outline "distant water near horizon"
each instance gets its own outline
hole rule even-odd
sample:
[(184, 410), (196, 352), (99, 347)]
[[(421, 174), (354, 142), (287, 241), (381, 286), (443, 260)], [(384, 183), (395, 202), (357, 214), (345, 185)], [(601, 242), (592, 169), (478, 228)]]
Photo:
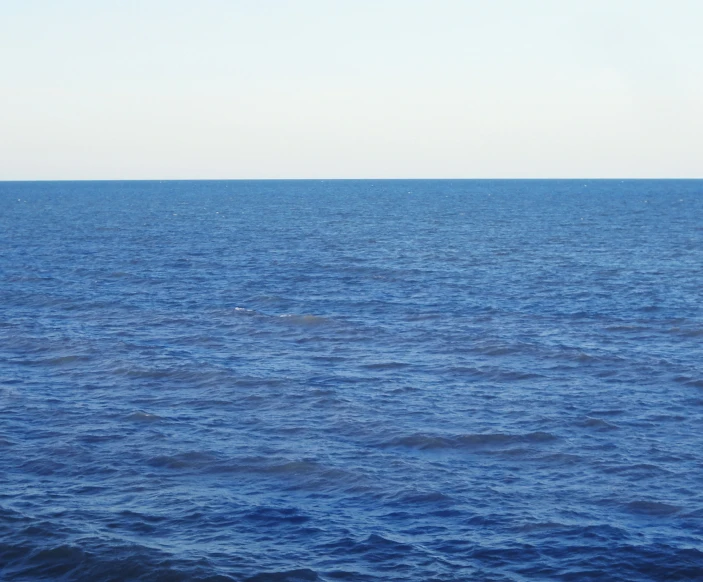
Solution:
[(632, 581), (703, 580), (703, 180), (302, 180), (298, 181), (0, 182), (0, 579), (11, 581), (444, 581)]

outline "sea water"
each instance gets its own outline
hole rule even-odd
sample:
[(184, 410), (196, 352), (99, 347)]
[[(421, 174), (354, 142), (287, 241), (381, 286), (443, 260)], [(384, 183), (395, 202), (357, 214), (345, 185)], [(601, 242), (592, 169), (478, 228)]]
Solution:
[(62, 182), (0, 183), (0, 578), (7, 580), (360, 581), (701, 580), (703, 570), (703, 181), (315, 181)]

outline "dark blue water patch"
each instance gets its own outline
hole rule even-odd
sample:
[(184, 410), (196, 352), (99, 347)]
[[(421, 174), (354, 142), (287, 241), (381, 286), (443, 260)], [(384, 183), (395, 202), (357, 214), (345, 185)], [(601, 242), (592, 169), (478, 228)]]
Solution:
[(703, 181), (457, 181), (106, 182), (0, 183), (0, 554), (0, 577), (9, 580), (184, 580), (237, 581), (694, 580), (703, 579), (703, 496), (699, 493), (703, 306)]

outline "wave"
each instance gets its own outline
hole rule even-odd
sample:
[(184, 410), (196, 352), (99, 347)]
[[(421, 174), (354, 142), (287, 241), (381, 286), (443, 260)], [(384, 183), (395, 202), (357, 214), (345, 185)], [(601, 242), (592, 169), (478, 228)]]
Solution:
[(315, 571), (308, 569), (297, 569), (278, 572), (263, 572), (250, 577), (245, 578), (243, 582), (313, 582), (320, 579)]
[(203, 451), (190, 451), (169, 455), (159, 455), (148, 460), (147, 464), (156, 468), (179, 469), (196, 469), (208, 466), (217, 461), (218, 459), (217, 455)]
[(404, 447), (422, 450), (463, 449), (476, 449), (490, 447), (503, 447), (516, 444), (540, 444), (554, 441), (559, 438), (550, 433), (538, 431), (524, 434), (490, 433), (451, 435), (442, 435), (422, 433), (416, 433), (404, 436), (396, 437), (379, 445), (381, 447)]
[(679, 506), (659, 501), (641, 500), (638, 500), (627, 503), (627, 509), (633, 513), (644, 514), (654, 516), (669, 516), (678, 513), (683, 509)]
[(58, 580), (84, 582), (99, 580), (118, 582), (127, 581), (142, 582), (174, 580), (200, 582), (236, 582), (240, 577), (235, 578), (218, 573), (216, 569), (201, 560), (184, 560), (146, 546), (137, 544), (121, 545), (90, 539), (84, 547), (68, 543), (56, 545), (36, 545), (29, 541), (14, 543), (0, 543), (0, 573), (4, 580)]
[(674, 378), (675, 381), (685, 385), (690, 386), (697, 388), (703, 388), (703, 378), (695, 376), (687, 375), (679, 375)]
[(142, 411), (135, 411), (127, 416), (126, 419), (134, 422), (143, 423), (151, 423), (158, 422), (163, 420), (161, 416), (154, 414), (149, 413)]
[(583, 420), (577, 423), (578, 426), (603, 431), (617, 430), (621, 427), (613, 423), (607, 421), (603, 419), (591, 417), (588, 417)]
[(371, 370), (393, 370), (406, 368), (412, 365), (408, 363), (391, 361), (387, 362), (379, 362), (367, 364), (363, 364), (361, 367)]
[(304, 326), (320, 326), (332, 324), (333, 320), (329, 318), (315, 315), (303, 314), (305, 315), (295, 314), (283, 314), (277, 317), (285, 323)]

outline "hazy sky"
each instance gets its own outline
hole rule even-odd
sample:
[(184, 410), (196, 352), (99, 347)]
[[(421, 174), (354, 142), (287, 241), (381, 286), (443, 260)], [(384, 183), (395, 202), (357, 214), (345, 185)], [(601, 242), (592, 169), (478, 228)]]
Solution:
[(703, 177), (703, 0), (0, 0), (0, 179), (447, 177)]

